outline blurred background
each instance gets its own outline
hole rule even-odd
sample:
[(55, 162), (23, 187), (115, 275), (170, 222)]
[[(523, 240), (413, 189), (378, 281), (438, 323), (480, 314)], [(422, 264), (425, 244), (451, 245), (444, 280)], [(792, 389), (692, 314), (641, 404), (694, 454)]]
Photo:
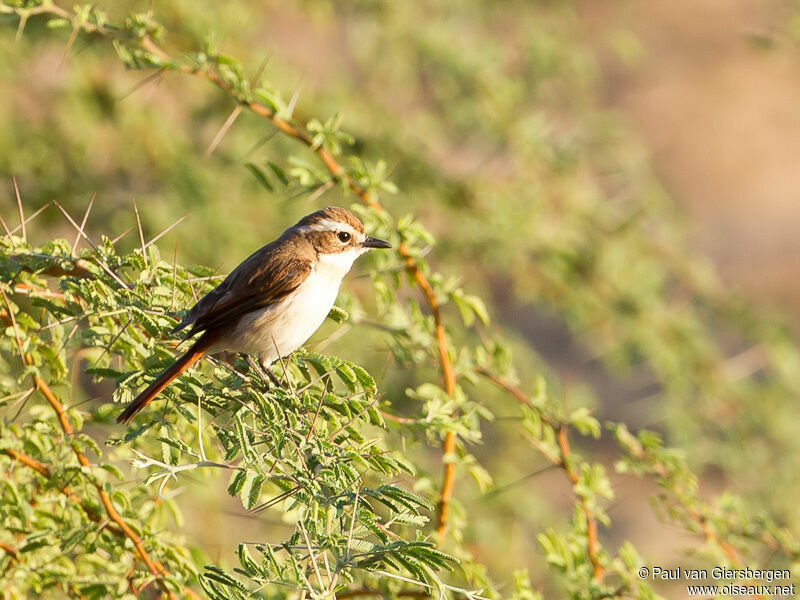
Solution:
[[(395, 217), (413, 213), (438, 239), (429, 257), (436, 269), (486, 297), (496, 329), (512, 339), (523, 381), (545, 371), (603, 418), (657, 430), (687, 453), (709, 496), (727, 489), (741, 496), (746, 506), (766, 510), (789, 528), (800, 526), (795, 499), (800, 491), (800, 444), (796, 435), (800, 373), (795, 342), (800, 322), (800, 237), (795, 233), (800, 220), (800, 61), (798, 8), (787, 0), (686, 2), (428, 0), (413, 2), (294, 0), (254, 2), (153, 1), (107, 3), (113, 21), (133, 10), (151, 10), (168, 32), (161, 42), (169, 52), (200, 48), (209, 31), (217, 45), (282, 92), (301, 122), (340, 115), (343, 129), (356, 138), (346, 153), (385, 163), (400, 191), (382, 200)], [(315, 161), (252, 114), (242, 113), (216, 146), (212, 143), (235, 107), (231, 100), (201, 80), (126, 71), (103, 40), (81, 37), (67, 50), (68, 31), (52, 31), (33, 19), (17, 42), (14, 22), (0, 29), (0, 217), (13, 226), (19, 219), (10, 175), (16, 175), (27, 215), (56, 198), (78, 220), (96, 193), (87, 229), (138, 246), (132, 202), (140, 209), (147, 239), (189, 214), (158, 243), (162, 254), (227, 271), (304, 214), (326, 204), (349, 204), (337, 188), (317, 194), (276, 184), (265, 160), (292, 170), (293, 161)], [(475, 556), (500, 571), (513, 569), (507, 557), (528, 557), (533, 580), (546, 587), (534, 536), (570, 506), (557, 473), (531, 476), (541, 465), (510, 464), (520, 440), (509, 439), (499, 418), (477, 453), (503, 491), (484, 496), (464, 483), (458, 494), (466, 512), (485, 505), (497, 518), (469, 525)], [(617, 475), (613, 531), (602, 533), (610, 544), (629, 538), (652, 564), (675, 559), (687, 539), (648, 509), (648, 484)], [(213, 491), (186, 525), (211, 558), (225, 557), (254, 524), (236, 503)], [(388, 397), (402, 409), (409, 377), (386, 369), (386, 353), (359, 352), (355, 330), (327, 341), (332, 326), (319, 337), (323, 349), (361, 360), (380, 375)], [(30, 238), (75, 237), (71, 227), (51, 205), (27, 227)], [(357, 269), (344, 294), (370, 306)], [(265, 531), (280, 524), (257, 523)]]
[(796, 43), (798, 20), (792, 2), (719, 2), (710, 0), (699, 3), (580, 2), (577, 8), (583, 34), (601, 72), (602, 104), (621, 113), (645, 146), (659, 181), (687, 217), (692, 247), (711, 259), (728, 282), (762, 301), (778, 306), (796, 322), (800, 309), (800, 293), (793, 276), (800, 261), (798, 184), (800, 173), (795, 166), (800, 155), (800, 113), (796, 107), (800, 86), (800, 72)]

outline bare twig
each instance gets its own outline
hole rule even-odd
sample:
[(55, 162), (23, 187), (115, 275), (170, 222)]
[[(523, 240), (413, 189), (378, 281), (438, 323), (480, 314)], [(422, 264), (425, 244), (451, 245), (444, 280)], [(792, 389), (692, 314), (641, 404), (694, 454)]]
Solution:
[[(46, 204), (41, 207), (31, 215), (22, 222), (26, 225), (36, 218), (40, 214), (47, 208), (50, 206), (51, 202), (47, 202)], [(22, 228), (22, 223), (9, 231), (6, 232), (10, 235), (12, 235)]]
[(22, 231), (22, 235), (23, 241), (27, 242), (27, 236), (25, 224), (26, 223), (20, 194), (16, 178), (16, 176), (12, 176), (12, 180), (18, 207), (20, 219), (20, 224)]
[[(122, 38), (132, 43), (138, 43), (143, 49), (169, 64), (169, 68), (182, 73), (203, 77), (237, 100), (241, 106), (270, 121), (279, 131), (295, 139), (314, 152), (334, 179), (340, 181), (366, 205), (379, 212), (384, 212), (382, 205), (377, 201), (369, 189), (361, 187), (357, 182), (350, 178), (331, 152), (322, 145), (315, 145), (311, 136), (299, 127), (278, 115), (272, 108), (243, 96), (228, 83), (214, 68), (178, 64), (148, 36), (134, 39), (126, 33), (103, 25), (87, 23), (81, 25), (86, 32), (100, 34), (116, 39)], [(452, 396), (456, 388), (456, 377), (448, 351), (448, 345), (438, 302), (430, 282), (422, 271), (413, 255), (405, 244), (400, 244), (398, 251), (413, 279), (421, 289), (434, 319), (438, 355), (446, 392)], [(441, 541), (446, 531), (449, 501), (452, 496), (455, 479), (455, 463), (446, 459), (437, 513), (436, 524), (437, 534)], [(29, 10), (26, 14), (53, 14), (74, 22), (71, 13), (57, 6), (50, 4)], [(444, 456), (451, 457), (456, 446), (455, 434), (447, 432), (443, 441)], [(293, 109), (299, 95), (299, 86), (289, 102), (289, 115)]]
[(188, 217), (190, 213), (187, 213), (175, 221), (170, 225), (159, 233), (146, 243), (144, 245), (145, 249), (156, 242), (184, 220)]
[(133, 201), (133, 205), (136, 219), (141, 247), (142, 254), (145, 264), (145, 265), (149, 267), (149, 263), (147, 255), (142, 226), (139, 213), (138, 208), (135, 201)]
[[(336, 595), (337, 599), (343, 599), (354, 598), (364, 596), (387, 597), (387, 593), (380, 590), (364, 587), (359, 588), (349, 589), (339, 591)], [(399, 597), (422, 598), (428, 598), (432, 597), (432, 593), (421, 590), (401, 590), (390, 594)]]
[(237, 105), (230, 114), (204, 153), (204, 157), (207, 158), (212, 154), (227, 132), (241, 113), (243, 109), (241, 105)]
[(94, 202), (95, 200), (96, 194), (92, 194), (81, 224), (79, 232), (77, 234), (70, 253), (74, 254), (78, 246), (81, 236), (81, 232), (85, 230), (86, 223)]

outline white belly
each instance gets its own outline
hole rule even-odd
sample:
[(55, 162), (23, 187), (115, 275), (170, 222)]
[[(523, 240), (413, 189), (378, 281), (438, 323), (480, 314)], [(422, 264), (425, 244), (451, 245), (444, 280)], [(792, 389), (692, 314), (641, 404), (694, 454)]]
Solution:
[(342, 279), (349, 269), (354, 259), (346, 260), (342, 254), (337, 255), (338, 261), (320, 261), (302, 285), (287, 298), (273, 306), (255, 311), (243, 317), (234, 330), (216, 345), (210, 352), (225, 350), (258, 356), (260, 362), (267, 365), (282, 357), (289, 355), (307, 341), (325, 320), (335, 302)]

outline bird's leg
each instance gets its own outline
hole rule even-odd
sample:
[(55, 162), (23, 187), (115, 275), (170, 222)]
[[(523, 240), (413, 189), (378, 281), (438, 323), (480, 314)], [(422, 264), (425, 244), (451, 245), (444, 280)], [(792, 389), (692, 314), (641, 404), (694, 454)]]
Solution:
[(269, 364), (261, 362), (261, 366), (264, 371), (275, 386), (279, 388), (284, 388), (284, 386), (280, 379), (279, 379), (273, 374), (269, 368)]
[(274, 376), (267, 370), (262, 369), (262, 365), (249, 354), (245, 354), (244, 356), (250, 367), (258, 376), (261, 380), (263, 391), (268, 391), (270, 386), (267, 379), (274, 381)]

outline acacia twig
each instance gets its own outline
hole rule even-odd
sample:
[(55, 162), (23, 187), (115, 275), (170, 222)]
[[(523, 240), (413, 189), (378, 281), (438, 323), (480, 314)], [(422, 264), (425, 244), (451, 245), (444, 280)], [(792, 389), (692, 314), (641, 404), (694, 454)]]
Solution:
[[(48, 480), (53, 480), (52, 467), (26, 454), (10, 448), (3, 448), (0, 452), (4, 454), (35, 471)], [(56, 484), (57, 489), (71, 501), (81, 508), (89, 520), (98, 523), (102, 521), (101, 515), (97, 512), (95, 508), (88, 504), (75, 493), (66, 484)], [(107, 529), (117, 535), (124, 536), (123, 531), (115, 526), (112, 526)]]
[(27, 235), (25, 226), (26, 222), (22, 205), (22, 203), (16, 177), (12, 175), (12, 180), (19, 212), (20, 222), (20, 226), (22, 230), (22, 238), (24, 242), (27, 242)]
[[(587, 553), (593, 569), (593, 577), (595, 581), (602, 582), (604, 578), (604, 568), (599, 559), (599, 546), (597, 522), (585, 498), (576, 494), (577, 500), (586, 520), (587, 530)], [(561, 457), (561, 466), (567, 476), (574, 486), (578, 484), (579, 477), (570, 463), (571, 452), (567, 432), (567, 427), (562, 424), (557, 430), (557, 439)]]
[[(161, 588), (170, 600), (177, 600), (174, 594), (167, 586), (163, 579), (171, 574), (160, 562), (151, 559), (145, 548), (142, 540), (117, 511), (102, 484), (97, 481), (91, 480), (91, 484), (95, 487), (108, 518), (115, 524), (132, 543), (136, 553), (157, 580)], [(35, 389), (41, 392), (56, 414), (60, 426), (66, 437), (72, 437), (75, 432), (68, 420), (63, 406), (44, 380), (38, 373), (34, 372), (32, 376)], [(24, 352), (19, 332), (12, 308), (4, 290), (0, 288), (1, 293), (11, 320), (18, 349), (25, 367), (33, 367), (34, 363), (30, 354)], [(74, 444), (70, 444), (73, 452), (81, 466), (90, 470), (92, 466), (86, 455)], [(26, 464), (43, 475), (49, 476), (50, 471), (46, 466), (32, 458)], [(191, 589), (185, 588), (186, 595), (199, 598)], [(78, 499), (82, 507), (83, 502)]]
[[(474, 371), (485, 378), (497, 387), (509, 393), (519, 402), (536, 409), (544, 423), (555, 430), (560, 455), (548, 453), (543, 453), (546, 458), (562, 469), (574, 487), (579, 481), (579, 476), (572, 466), (570, 461), (571, 453), (567, 432), (567, 425), (556, 421), (540, 411), (525, 393), (509, 382), (494, 375), (486, 369), (479, 368)], [(598, 582), (603, 582), (605, 571), (599, 557), (600, 547), (598, 535), (597, 520), (593, 514), (586, 499), (576, 493), (576, 500), (586, 520), (587, 534), (587, 554), (593, 570), (593, 579)]]
[[(92, 481), (92, 485), (96, 488), (102, 504), (110, 520), (118, 526), (133, 545), (136, 553), (153, 576), (157, 578), (159, 585), (163, 591), (171, 600), (176, 599), (175, 595), (166, 585), (162, 578), (170, 575), (165, 567), (150, 557), (145, 548), (142, 540), (138, 535), (127, 523), (117, 511), (107, 493), (100, 483)], [(72, 436), (74, 431), (66, 416), (63, 406), (41, 376), (34, 374), (33, 379), (36, 387), (44, 396), (55, 412), (62, 430), (67, 436)], [(72, 445), (73, 452), (82, 467), (91, 468), (91, 464), (87, 457), (76, 446)], [(26, 363), (31, 366), (33, 362), (30, 356), (26, 354)], [(198, 597), (190, 590), (186, 589), (185, 592)]]
[[(298, 126), (278, 115), (272, 108), (243, 96), (226, 81), (212, 66), (204, 69), (196, 66), (178, 64), (146, 34), (138, 38), (121, 29), (87, 22), (81, 22), (76, 25), (88, 33), (95, 33), (114, 39), (123, 39), (137, 44), (164, 63), (172, 70), (205, 78), (235, 99), (239, 105), (268, 120), (281, 132), (298, 141), (315, 153), (334, 179), (341, 182), (367, 206), (379, 212), (384, 212), (384, 209), (371, 192), (350, 178), (331, 152), (321, 144), (314, 144), (312, 137)], [(400, 244), (397, 250), (409, 273), (422, 291), (434, 320), (438, 356), (446, 393), (451, 396), (456, 392), (456, 377), (448, 351), (448, 344), (437, 298), (430, 282), (405, 244)], [(440, 541), (446, 532), (449, 504), (455, 482), (455, 463), (446, 458), (437, 512), (435, 528)], [(51, 14), (67, 20), (75, 26), (77, 21), (70, 12), (54, 4), (49, 4), (23, 10), (2, 6), (3, 12), (15, 13), (26, 18), (35, 14)], [(449, 459), (456, 451), (456, 438), (454, 433), (446, 432), (443, 442), (443, 455)]]

